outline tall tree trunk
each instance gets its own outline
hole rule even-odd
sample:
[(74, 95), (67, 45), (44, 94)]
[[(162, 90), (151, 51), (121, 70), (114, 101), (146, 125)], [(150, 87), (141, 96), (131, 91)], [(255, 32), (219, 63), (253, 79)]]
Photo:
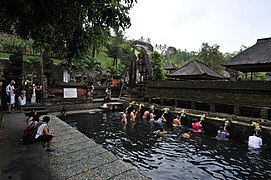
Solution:
[(92, 58), (95, 58), (96, 52), (96, 48), (94, 44), (92, 47)]

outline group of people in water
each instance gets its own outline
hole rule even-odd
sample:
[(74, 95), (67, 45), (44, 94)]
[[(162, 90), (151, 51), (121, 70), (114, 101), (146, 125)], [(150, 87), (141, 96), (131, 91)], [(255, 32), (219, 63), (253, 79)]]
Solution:
[(24, 130), (22, 139), (24, 144), (29, 144), (37, 142), (42, 142), (44, 147), (46, 147), (46, 151), (49, 152), (55, 151), (55, 148), (52, 147), (52, 140), (55, 135), (54, 133), (49, 132), (49, 128), (48, 124), (50, 120), (50, 117), (48, 116), (44, 116), (42, 119), (34, 110), (30, 112), (30, 113), (26, 120), (26, 124), (27, 124), (26, 128)]
[[(141, 118), (144, 120), (149, 120), (149, 122), (152, 122), (157, 124), (158, 126), (158, 130), (154, 131), (154, 133), (160, 136), (162, 136), (168, 132), (163, 128), (163, 124), (170, 121), (169, 120), (168, 113), (168, 109), (163, 109), (163, 112), (161, 116), (157, 117), (156, 116), (153, 109), (143, 111), (139, 109), (137, 112), (136, 109), (132, 109), (129, 114), (128, 108), (123, 112), (121, 121), (123, 125), (127, 124), (128, 115), (131, 123), (135, 123), (136, 122), (136, 118)], [(198, 133), (202, 132), (201, 127), (202, 129), (202, 123), (200, 123), (204, 120), (205, 116), (203, 115), (199, 118), (193, 118), (193, 122), (191, 124), (191, 128), (187, 128), (182, 132), (181, 137), (185, 139), (189, 139), (192, 133)], [(227, 128), (229, 127), (229, 122), (225, 121), (224, 126), (219, 127), (215, 139), (222, 141), (228, 141), (229, 139), (230, 134)], [(255, 132), (252, 136), (249, 136), (248, 142), (248, 146), (254, 148), (261, 148), (262, 144), (262, 140), (259, 133)], [(181, 113), (181, 117), (177, 115), (173, 118), (171, 123), (173, 127), (178, 127), (182, 126), (182, 120), (186, 119), (186, 117), (185, 113)], [(144, 113), (139, 113), (142, 112)]]

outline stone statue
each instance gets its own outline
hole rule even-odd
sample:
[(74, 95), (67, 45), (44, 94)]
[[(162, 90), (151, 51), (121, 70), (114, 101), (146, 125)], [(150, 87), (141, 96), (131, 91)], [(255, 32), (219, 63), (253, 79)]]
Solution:
[(129, 77), (129, 86), (130, 88), (134, 88), (136, 85), (136, 59), (137, 59), (134, 52), (132, 52), (129, 56), (129, 69), (128, 67), (129, 71), (128, 73)]
[(143, 74), (144, 75), (143, 80), (151, 80), (153, 75), (152, 72), (151, 64), (149, 58), (149, 57), (146, 50), (143, 48), (140, 49), (139, 60), (139, 72)]

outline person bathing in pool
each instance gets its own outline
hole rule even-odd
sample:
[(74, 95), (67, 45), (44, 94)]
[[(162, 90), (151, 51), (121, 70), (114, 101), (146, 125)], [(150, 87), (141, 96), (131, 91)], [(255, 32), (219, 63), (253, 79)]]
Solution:
[(159, 130), (155, 131), (154, 133), (160, 136), (162, 136), (168, 132), (164, 130), (163, 127), (160, 127)]
[(230, 135), (229, 134), (226, 128), (226, 127), (220, 126), (219, 131), (218, 129), (216, 139), (219, 140), (227, 141), (230, 139), (226, 138)]
[(199, 129), (202, 127), (201, 122), (200, 120), (199, 122), (199, 120), (195, 118), (193, 123), (192, 124), (192, 128), (193, 132), (197, 133), (202, 131)]
[(128, 123), (127, 122), (127, 115), (125, 111), (124, 111), (122, 115), (122, 121), (120, 121), (124, 124)]
[(172, 122), (172, 125), (175, 126), (180, 126), (181, 124), (181, 122), (179, 116), (175, 116)]

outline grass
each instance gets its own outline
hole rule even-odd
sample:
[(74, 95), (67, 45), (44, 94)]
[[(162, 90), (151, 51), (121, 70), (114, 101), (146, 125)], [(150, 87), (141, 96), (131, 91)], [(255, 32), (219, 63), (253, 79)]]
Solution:
[(11, 55), (13, 54), (4, 53), (0, 52), (0, 58), (9, 58), (10, 54)]
[[(28, 62), (33, 60), (37, 60), (41, 61), (42, 59), (42, 57), (37, 55), (23, 55), (23, 61), (28, 61)], [(0, 52), (0, 58), (9, 58), (10, 55), (14, 55), (11, 53), (6, 53)], [(56, 65), (62, 62), (62, 60), (58, 59), (54, 59), (52, 58), (53, 61)]]
[(96, 57), (97, 61), (101, 63), (102, 70), (103, 69), (108, 69), (108, 67), (111, 67), (113, 62), (113, 59), (107, 56), (108, 55), (104, 52), (100, 52), (100, 53), (96, 55)]
[[(96, 57), (97, 61), (101, 63), (102, 70), (103, 69), (109, 69), (107, 68), (112, 67), (113, 61), (113, 59), (107, 56), (108, 55), (104, 52), (100, 52), (100, 53), (96, 55)], [(28, 61), (28, 62), (33, 60), (37, 60), (41, 61), (42, 57), (37, 55), (23, 55), (23, 59), (24, 61)], [(0, 52), (0, 58), (9, 58), (10, 55), (14, 55), (11, 53), (6, 53)], [(62, 61), (63, 60), (51, 58), (53, 61), (55, 65), (57, 65), (61, 63)]]

